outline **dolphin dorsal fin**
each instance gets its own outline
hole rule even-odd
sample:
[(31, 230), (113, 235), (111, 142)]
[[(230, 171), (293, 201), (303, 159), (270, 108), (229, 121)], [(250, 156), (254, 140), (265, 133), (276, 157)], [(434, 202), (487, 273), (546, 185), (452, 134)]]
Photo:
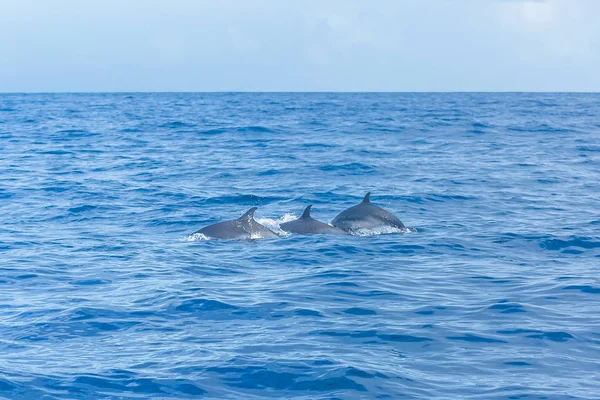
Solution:
[(362, 201), (362, 203), (366, 204), (370, 204), (371, 203), (370, 201), (370, 197), (371, 193), (369, 192), (367, 192)]
[(308, 205), (304, 211), (301, 217), (303, 219), (307, 219), (311, 218), (310, 212), (312, 205)]
[(248, 223), (253, 220), (253, 217), (254, 213), (257, 209), (257, 207), (252, 207), (242, 216), (239, 219), (238, 217), (238, 221)]

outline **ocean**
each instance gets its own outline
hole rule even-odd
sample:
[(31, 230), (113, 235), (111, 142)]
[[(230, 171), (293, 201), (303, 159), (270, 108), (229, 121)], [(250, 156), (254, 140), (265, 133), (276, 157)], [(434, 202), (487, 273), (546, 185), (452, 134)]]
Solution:
[[(4, 399), (261, 399), (600, 399), (600, 94), (522, 93), (355, 93), (108, 93), (104, 94), (1, 94), (0, 103), (0, 397)], [(373, 203), (397, 215), (412, 232), (342, 236), (281, 234), (281, 238), (248, 241), (198, 240), (191, 234), (209, 224), (238, 217), (255, 205), (257, 220), (276, 230), (279, 223), (297, 218), (310, 203), (314, 219), (329, 223), (341, 210), (358, 203), (369, 190)]]

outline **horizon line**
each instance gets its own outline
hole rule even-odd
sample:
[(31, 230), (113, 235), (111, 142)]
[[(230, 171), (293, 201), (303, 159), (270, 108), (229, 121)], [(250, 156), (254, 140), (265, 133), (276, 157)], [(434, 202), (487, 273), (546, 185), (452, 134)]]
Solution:
[(193, 91), (121, 91), (116, 91), (0, 91), (0, 95), (11, 94), (484, 94), (488, 94), (492, 93), (501, 94), (523, 94), (527, 93), (546, 94), (598, 94), (600, 91), (584, 91), (580, 90), (568, 91), (550, 91), (542, 90), (538, 91), (516, 90), (498, 90), (484, 91), (478, 90), (434, 91), (355, 91), (335, 90), (329, 91), (325, 90), (309, 91), (281, 90), (268, 90), (262, 91), (240, 90)]

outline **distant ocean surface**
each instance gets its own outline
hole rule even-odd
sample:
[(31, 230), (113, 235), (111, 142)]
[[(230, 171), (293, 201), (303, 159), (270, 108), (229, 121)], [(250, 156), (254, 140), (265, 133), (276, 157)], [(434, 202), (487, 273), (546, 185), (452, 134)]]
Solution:
[[(260, 399), (595, 399), (600, 398), (600, 94), (250, 94), (3, 94), (0, 103), (0, 399)], [(306, 205), (313, 204), (313, 217), (328, 223), (342, 210), (359, 202), (368, 190), (373, 203), (390, 211), (417, 232), (366, 236), (288, 236), (272, 240), (240, 241), (190, 240), (189, 235), (208, 224), (241, 216), (249, 208), (257, 205), (256, 219), (272, 227), (299, 216)]]

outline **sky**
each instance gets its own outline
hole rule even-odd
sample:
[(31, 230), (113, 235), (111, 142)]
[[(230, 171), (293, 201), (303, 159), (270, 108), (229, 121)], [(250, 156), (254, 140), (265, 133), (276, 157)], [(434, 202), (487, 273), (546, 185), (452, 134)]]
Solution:
[(0, 0), (0, 92), (219, 91), (600, 91), (600, 0), (167, 0)]

